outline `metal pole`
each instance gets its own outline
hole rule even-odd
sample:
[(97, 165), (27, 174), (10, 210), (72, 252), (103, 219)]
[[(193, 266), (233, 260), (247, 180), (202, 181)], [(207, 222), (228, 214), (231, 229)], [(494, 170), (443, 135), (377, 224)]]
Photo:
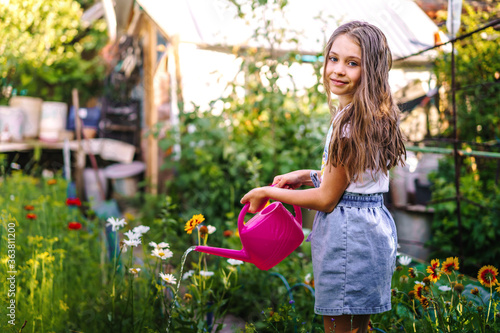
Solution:
[(462, 262), (464, 258), (463, 254), (462, 229), (461, 213), (460, 196), (460, 172), (459, 145), (457, 125), (456, 100), (455, 66), (455, 43), (453, 40), (452, 45), (451, 59), (452, 99), (453, 129), (454, 135), (454, 141), (453, 146), (454, 152), (455, 174), (456, 203), (457, 209), (458, 234), (459, 248), (459, 255)]

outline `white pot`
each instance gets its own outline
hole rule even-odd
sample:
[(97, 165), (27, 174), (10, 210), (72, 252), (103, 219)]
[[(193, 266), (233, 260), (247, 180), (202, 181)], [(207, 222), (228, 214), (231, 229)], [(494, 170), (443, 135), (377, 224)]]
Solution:
[(25, 115), (24, 123), (23, 136), (25, 138), (37, 138), (39, 133), (40, 117), (43, 100), (39, 98), (30, 97), (24, 96), (13, 96), (9, 101), (9, 106), (16, 107), (22, 109)]
[(39, 136), (40, 140), (52, 142), (56, 142), (61, 140), (62, 134), (66, 126), (66, 122), (68, 107), (66, 103), (58, 102), (42, 102), (41, 114)]

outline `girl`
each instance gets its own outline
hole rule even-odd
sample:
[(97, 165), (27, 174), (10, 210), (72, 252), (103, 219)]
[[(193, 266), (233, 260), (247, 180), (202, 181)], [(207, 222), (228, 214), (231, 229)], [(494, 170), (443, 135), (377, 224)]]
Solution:
[[(315, 313), (323, 315), (325, 332), (367, 332), (370, 315), (391, 310), (391, 278), (395, 267), (397, 239), (394, 221), (383, 203), (383, 193), (388, 191), (389, 184), (388, 171), (398, 164), (403, 164), (406, 153), (401, 132), (398, 125), (399, 110), (392, 98), (388, 81), (388, 75), (392, 62), (391, 54), (384, 34), (376, 27), (368, 23), (356, 21), (342, 25), (334, 31), (325, 48), (323, 74), (323, 81), (329, 104), (334, 112), (326, 142), (320, 171), (299, 170), (274, 177), (273, 187), (254, 188), (241, 199), (241, 204), (250, 203), (250, 212), (260, 211), (270, 199), (317, 210), (310, 237), (315, 285)], [(331, 93), (338, 97), (339, 107), (335, 110), (332, 106)], [(301, 191), (291, 191), (303, 185), (315, 186)]]

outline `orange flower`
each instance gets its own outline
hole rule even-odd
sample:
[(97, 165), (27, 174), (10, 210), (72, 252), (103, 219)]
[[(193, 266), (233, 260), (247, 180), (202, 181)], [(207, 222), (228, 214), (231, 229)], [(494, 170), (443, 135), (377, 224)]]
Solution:
[(476, 295), (480, 294), (479, 293), (479, 292), (478, 288), (474, 288), (470, 290), (471, 294)]
[(32, 205), (26, 205), (25, 204), (24, 209), (28, 211), (32, 211), (34, 210), (34, 206)]
[(439, 264), (439, 259), (433, 259), (431, 262), (431, 266), (428, 266), (427, 269), (427, 273), (430, 273), (430, 275), (428, 276), (432, 282), (434, 282), (438, 281), (441, 275), (441, 273), (439, 269), (440, 263)]
[(198, 215), (193, 215), (193, 217), (186, 223), (185, 228), (184, 230), (189, 234), (191, 234), (194, 229), (205, 220), (204, 216), (201, 214), (196, 214)]
[(200, 237), (204, 238), (207, 233), (208, 235), (208, 228), (205, 226), (201, 226), (199, 230), (200, 233)]
[(56, 179), (49, 179), (47, 182), (48, 185), (53, 185), (57, 183)]
[(451, 275), (453, 271), (458, 271), (459, 267), (458, 257), (449, 257), (443, 262), (442, 269), (443, 272), (448, 275)]
[(37, 218), (36, 214), (32, 213), (28, 213), (26, 216), (27, 218), (33, 220)]
[(423, 309), (427, 309), (428, 308), (430, 303), (429, 304), (429, 299), (425, 297), (421, 297), (423, 298), (419, 299), (423, 308)]
[(416, 278), (416, 274), (414, 268), (410, 268), (409, 267), (408, 272), (409, 277), (414, 278)]
[(226, 230), (223, 232), (223, 236), (227, 238), (227, 237), (231, 237), (233, 235), (233, 231), (231, 230)]
[(456, 292), (460, 294), (462, 293), (465, 288), (464, 285), (460, 283), (456, 283), (453, 287)]
[(479, 270), (478, 275), (478, 279), (480, 283), (486, 287), (491, 287), (497, 284), (498, 282), (497, 278), (498, 272), (497, 268), (491, 265), (486, 265), (488, 266), (484, 266)]
[(423, 297), (424, 287), (422, 284), (416, 284), (414, 287), (414, 289), (415, 297), (420, 300)]
[(430, 285), (432, 281), (431, 278), (426, 276), (426, 277), (423, 278), (422, 281), (426, 286), (429, 286)]

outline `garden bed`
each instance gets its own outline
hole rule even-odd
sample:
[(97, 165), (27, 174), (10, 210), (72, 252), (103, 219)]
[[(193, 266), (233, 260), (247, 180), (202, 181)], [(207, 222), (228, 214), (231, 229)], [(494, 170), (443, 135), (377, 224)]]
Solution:
[[(310, 245), (306, 242), (280, 264), (268, 271), (261, 271), (251, 264), (190, 251), (193, 245), (221, 242), (227, 247), (242, 248), (236, 230), (211, 227), (209, 219), (199, 213), (186, 219), (168, 197), (141, 197), (137, 215), (127, 214), (99, 219), (83, 201), (68, 196), (68, 184), (61, 177), (37, 178), (17, 172), (0, 180), (1, 256), (4, 267), (0, 272), (5, 303), (0, 312), (3, 319), (0, 325), (2, 332), (162, 332), (202, 332), (223, 330), (224, 318), (228, 313), (246, 323), (246, 327), (233, 329), (246, 332), (323, 332), (321, 318), (312, 312), (314, 300), (314, 281), (311, 276)], [(459, 261), (455, 257), (423, 263), (399, 254), (397, 269), (393, 277), (393, 310), (371, 317), (371, 323), (376, 332), (493, 332), (499, 329), (497, 271), (492, 265), (481, 268), (477, 280), (459, 274)]]

